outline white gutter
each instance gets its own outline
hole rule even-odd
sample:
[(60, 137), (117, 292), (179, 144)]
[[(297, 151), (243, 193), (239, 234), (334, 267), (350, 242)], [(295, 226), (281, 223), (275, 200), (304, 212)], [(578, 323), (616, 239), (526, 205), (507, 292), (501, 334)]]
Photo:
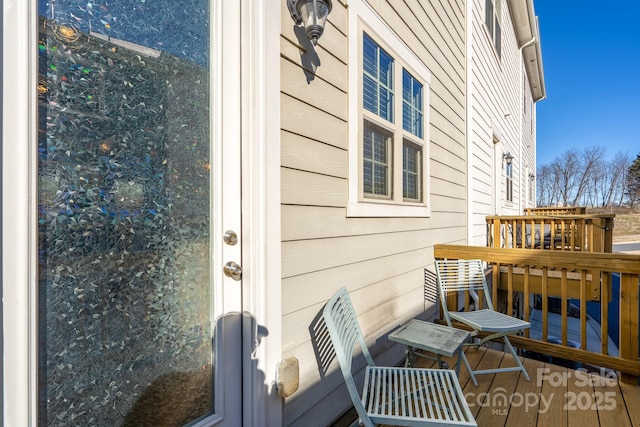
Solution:
[[(533, 100), (536, 102), (546, 97), (546, 92), (544, 80), (544, 75), (540, 42), (538, 19), (535, 15), (535, 11), (533, 5), (533, 0), (508, 0), (509, 4), (510, 12), (518, 44), (525, 45), (525, 41), (534, 37), (538, 38), (535, 42), (536, 46), (521, 52), (525, 58), (525, 67), (529, 76)], [(528, 47), (531, 44), (526, 43)]]

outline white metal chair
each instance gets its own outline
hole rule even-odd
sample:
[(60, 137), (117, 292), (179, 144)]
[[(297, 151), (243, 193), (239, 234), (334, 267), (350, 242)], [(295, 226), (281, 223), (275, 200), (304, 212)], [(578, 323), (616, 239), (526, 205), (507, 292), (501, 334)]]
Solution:
[[(323, 316), (351, 398), (360, 419), (360, 423), (368, 427), (373, 427), (375, 423), (408, 426), (477, 426), (465, 399), (454, 371), (450, 370), (393, 367), (376, 367), (367, 347), (347, 291), (343, 286), (329, 301), (323, 310)], [(352, 373), (352, 363), (356, 344), (358, 344), (367, 363), (362, 396), (358, 392)]]
[[(508, 350), (513, 356), (518, 366), (484, 370), (472, 370), (466, 355), (462, 351), (463, 361), (475, 386), (478, 385), (475, 375), (503, 372), (522, 371), (525, 378), (530, 382), (530, 378), (509, 340), (508, 336), (530, 327), (530, 323), (499, 312), (495, 311), (492, 303), (481, 260), (436, 260), (436, 270), (443, 314), (449, 326), (453, 326), (452, 319), (470, 326), (474, 330), (472, 336), (482, 332), (488, 332), (487, 336), (476, 342), (470, 344), (478, 347), (491, 340), (502, 338)], [(462, 312), (448, 310), (446, 296), (448, 292), (457, 292), (460, 291), (468, 291), (475, 303), (475, 310)], [(483, 301), (479, 300), (478, 291), (482, 291), (487, 308), (483, 308)]]

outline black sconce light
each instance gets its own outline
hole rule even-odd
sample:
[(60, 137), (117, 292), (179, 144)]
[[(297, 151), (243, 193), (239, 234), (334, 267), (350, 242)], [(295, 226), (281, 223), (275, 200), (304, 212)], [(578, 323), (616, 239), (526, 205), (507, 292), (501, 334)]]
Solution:
[(331, 0), (287, 0), (287, 6), (292, 18), (296, 24), (304, 26), (308, 37), (315, 46), (323, 33), (327, 18), (332, 9), (332, 4)]

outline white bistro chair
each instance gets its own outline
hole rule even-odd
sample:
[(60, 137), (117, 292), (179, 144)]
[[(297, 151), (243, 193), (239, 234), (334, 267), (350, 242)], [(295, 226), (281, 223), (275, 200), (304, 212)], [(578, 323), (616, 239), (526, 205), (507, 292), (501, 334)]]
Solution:
[[(472, 337), (480, 332), (487, 332), (488, 336), (470, 344), (479, 347), (491, 340), (502, 338), (507, 349), (513, 356), (517, 366), (484, 370), (472, 370), (464, 352), (462, 352), (463, 361), (473, 382), (477, 387), (476, 375), (502, 372), (522, 371), (526, 380), (530, 382), (530, 378), (509, 340), (508, 336), (530, 327), (530, 323), (499, 312), (495, 311), (492, 303), (481, 260), (436, 260), (436, 271), (441, 303), (443, 314), (449, 326), (453, 326), (452, 320), (460, 322), (473, 328)], [(475, 304), (475, 310), (462, 312), (448, 310), (446, 296), (448, 292), (468, 291)], [(486, 309), (479, 299), (478, 291), (481, 291), (486, 303)]]
[[(466, 401), (454, 371), (450, 370), (375, 366), (373, 359), (367, 347), (346, 289), (342, 287), (327, 303), (322, 313), (351, 398), (360, 419), (360, 423), (368, 427), (373, 427), (375, 423), (404, 426), (477, 426)], [(362, 397), (358, 391), (352, 373), (352, 363), (357, 343), (366, 361), (365, 376)]]

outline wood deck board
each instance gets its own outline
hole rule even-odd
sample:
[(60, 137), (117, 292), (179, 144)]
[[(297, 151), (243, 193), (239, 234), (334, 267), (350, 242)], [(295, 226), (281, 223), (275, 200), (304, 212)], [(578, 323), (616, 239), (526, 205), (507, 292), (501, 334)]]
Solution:
[[(489, 394), (476, 418), (478, 425), (504, 426), (506, 422), (510, 407), (512, 406), (509, 401), (510, 397), (516, 392), (517, 381), (520, 376), (520, 372), (514, 375), (492, 374), (484, 374), (485, 377), (493, 377), (490, 388)], [(510, 355), (504, 353), (500, 367), (502, 368), (515, 366), (515, 362)]]
[(531, 381), (527, 381), (520, 372), (516, 386), (519, 392), (525, 399), (523, 404), (510, 406), (509, 413), (505, 425), (534, 426), (537, 424), (538, 412), (540, 404), (539, 399), (535, 402), (531, 398), (528, 402), (526, 396), (540, 396), (541, 390), (541, 385), (533, 374), (542, 363), (526, 358), (522, 360), (525, 368), (531, 377)]
[(595, 427), (599, 426), (598, 408), (595, 401), (589, 396), (594, 396), (595, 391), (593, 384), (592, 377), (585, 374), (585, 376), (580, 376), (577, 378), (568, 378), (568, 395), (565, 405), (567, 405), (567, 410), (572, 411), (571, 415), (567, 418), (569, 427)]
[[(473, 383), (470, 379), (463, 388), (463, 392), (466, 398), (473, 416), (477, 419), (482, 408), (491, 405), (486, 400), (491, 398), (491, 387), (495, 374), (475, 375), (479, 386), (475, 387)], [(467, 354), (479, 353), (483, 353), (479, 363), (475, 366), (475, 362), (470, 361), (473, 370), (478, 370), (491, 369), (501, 363), (502, 355), (498, 354), (487, 354), (491, 350), (479, 349), (468, 349)], [(463, 366), (462, 371), (466, 370)]]
[[(530, 383), (519, 373), (511, 372), (495, 374), (486, 374), (477, 376), (479, 386), (475, 388), (464, 365), (462, 363), (459, 379), (467, 400), (480, 427), (578, 426), (576, 427), (607, 426), (623, 427), (627, 426), (640, 427), (640, 387), (619, 383), (615, 380), (607, 380), (597, 376), (591, 377), (585, 373), (530, 359), (522, 359), (531, 378)], [(513, 366), (512, 358), (500, 351), (484, 348), (477, 349), (469, 348), (464, 351), (473, 369), (488, 369), (500, 366)], [(497, 394), (506, 394), (511, 403), (506, 414), (502, 402), (492, 409), (491, 402), (497, 401)], [(425, 367), (433, 367), (433, 362), (419, 357), (418, 366)], [(351, 421), (341, 419), (335, 426), (348, 426)], [(455, 365), (455, 359), (446, 359), (452, 369)], [(525, 400), (520, 404), (517, 396), (521, 396), (525, 399), (529, 398), (529, 403)], [(478, 404), (479, 400), (490, 404)], [(547, 408), (546, 402), (551, 402)]]
[(628, 412), (631, 422), (634, 427), (640, 427), (640, 387), (627, 384), (620, 384), (620, 386), (622, 393), (621, 393), (625, 401), (627, 408), (631, 408)]
[(544, 369), (549, 368), (548, 372), (548, 376), (553, 379), (558, 378), (558, 380), (544, 379), (545, 377), (537, 370), (533, 373), (537, 382), (542, 384), (542, 389), (540, 395), (540, 400), (544, 397), (546, 402), (548, 402), (548, 406), (542, 404), (542, 400), (540, 403), (537, 426), (551, 427), (568, 426), (567, 412), (565, 408), (567, 392), (567, 382), (560, 378), (565, 378), (568, 374), (567, 368), (549, 364), (545, 364)]

